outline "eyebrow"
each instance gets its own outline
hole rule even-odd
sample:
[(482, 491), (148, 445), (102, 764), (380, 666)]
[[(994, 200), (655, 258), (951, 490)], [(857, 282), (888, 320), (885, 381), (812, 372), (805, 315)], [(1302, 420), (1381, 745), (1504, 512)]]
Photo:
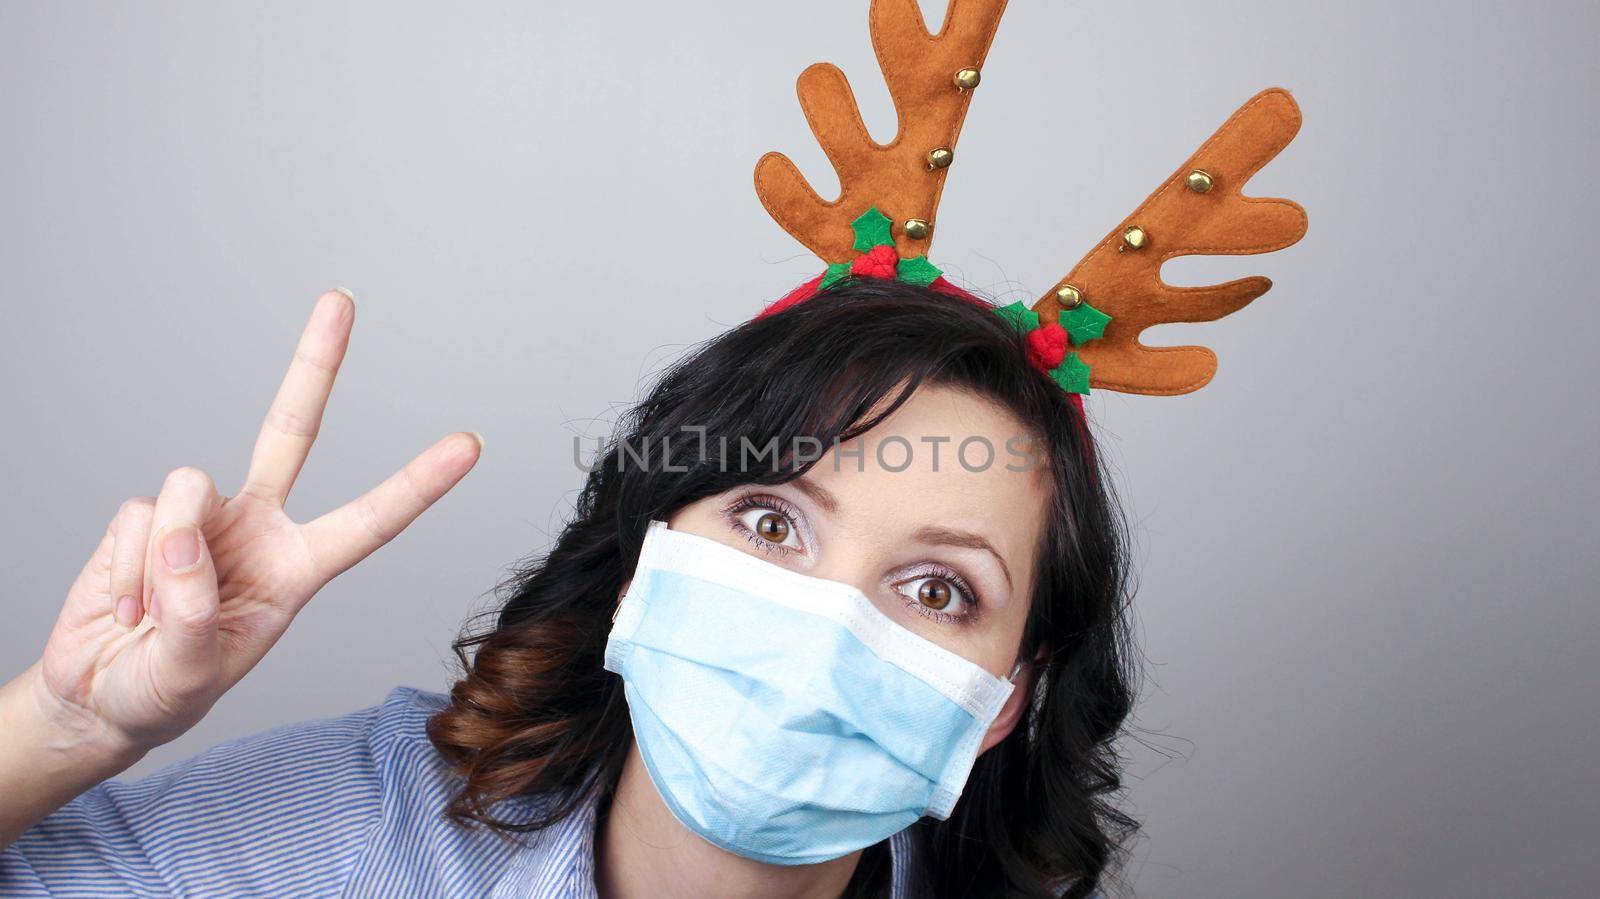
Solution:
[[(947, 545), (986, 551), (998, 562), (1009, 588), (1013, 586), (1012, 576), (1005, 560), (987, 539), (976, 533), (937, 526), (924, 526), (912, 536), (922, 544)], [(837, 514), (839, 507), (837, 499), (826, 489), (803, 476), (790, 482), (830, 514)]]
[(839, 507), (837, 499), (826, 489), (802, 476), (792, 482), (796, 488), (804, 493), (830, 514), (837, 514)]
[(987, 539), (975, 533), (936, 526), (928, 526), (918, 530), (913, 536), (922, 543), (954, 546), (982, 550), (992, 555), (999, 564), (1007, 582), (1008, 587), (1012, 586), (1012, 578), (1005, 560)]

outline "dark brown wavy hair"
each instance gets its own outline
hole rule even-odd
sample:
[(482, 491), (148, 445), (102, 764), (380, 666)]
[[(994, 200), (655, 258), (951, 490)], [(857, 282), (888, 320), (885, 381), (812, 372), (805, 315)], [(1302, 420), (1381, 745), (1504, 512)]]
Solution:
[[(1029, 365), (1021, 337), (990, 310), (938, 291), (892, 280), (865, 279), (843, 281), (818, 298), (726, 331), (671, 367), (604, 444), (567, 524), (546, 555), (523, 562), (496, 590), (499, 607), (468, 626), (454, 646), (465, 672), (426, 729), (434, 746), (465, 781), (445, 812), (458, 823), (512, 833), (540, 830), (570, 814), (591, 790), (611, 795), (633, 739), (620, 677), (603, 669), (603, 654), (619, 592), (634, 568), (647, 524), (697, 500), (748, 483), (781, 483), (802, 475), (814, 462), (786, 457), (783, 464), (740, 470), (699, 449), (720, 439), (792, 447), (797, 436), (829, 445), (863, 434), (925, 384), (952, 385), (996, 402), (1036, 430), (1052, 488), (1033, 599), (1019, 652), (1027, 659), (1048, 648), (1028, 713), (1008, 737), (979, 757), (951, 818), (913, 824), (921, 843), (919, 896), (1088, 897), (1112, 869), (1138, 824), (1113, 804), (1122, 789), (1116, 742), (1136, 693), (1126, 608), (1130, 596), (1126, 523), (1103, 478), (1082, 416), (1059, 387)], [(888, 877), (887, 842), (866, 849), (846, 895), (880, 896)], [(510, 820), (495, 811), (502, 799), (548, 796), (533, 819)], [(672, 447), (649, 467), (622, 457), (623, 446)]]

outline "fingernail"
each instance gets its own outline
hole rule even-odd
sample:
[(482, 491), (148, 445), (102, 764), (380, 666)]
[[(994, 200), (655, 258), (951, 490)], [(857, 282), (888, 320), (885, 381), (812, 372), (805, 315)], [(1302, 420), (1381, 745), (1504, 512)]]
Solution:
[(470, 431), (469, 433), (477, 442), (481, 453), (484, 446), (484, 439), (481, 433), (474, 431)]
[(333, 287), (332, 289), (347, 296), (350, 300), (355, 301), (356, 297), (352, 291), (343, 287)]
[(169, 568), (177, 574), (195, 565), (199, 559), (199, 546), (197, 532), (193, 525), (185, 523), (173, 526), (163, 539), (162, 554)]
[(129, 629), (136, 626), (140, 610), (140, 602), (131, 595), (123, 595), (116, 602), (114, 606), (114, 617), (118, 624)]

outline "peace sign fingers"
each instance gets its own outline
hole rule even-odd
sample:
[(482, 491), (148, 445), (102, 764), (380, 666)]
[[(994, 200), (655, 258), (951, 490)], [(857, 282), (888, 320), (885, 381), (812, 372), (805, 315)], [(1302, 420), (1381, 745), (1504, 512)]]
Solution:
[(318, 432), (332, 386), (347, 349), (354, 316), (353, 296), (339, 288), (320, 295), (298, 342), (291, 364), (266, 416), (254, 447), (248, 473), (239, 493), (253, 495), (283, 505), (307, 457)]

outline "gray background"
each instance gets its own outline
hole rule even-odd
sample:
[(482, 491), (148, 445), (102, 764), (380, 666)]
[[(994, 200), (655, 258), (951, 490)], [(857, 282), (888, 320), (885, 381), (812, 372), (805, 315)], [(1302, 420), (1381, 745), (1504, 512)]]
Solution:
[[(1213, 385), (1181, 399), (1095, 395), (1090, 405), (1138, 533), (1138, 623), (1150, 675), (1131, 742), (1129, 807), (1147, 824), (1127, 876), (1146, 897), (1593, 896), (1600, 808), (1595, 522), (1597, 297), (1592, 287), (1599, 151), (1595, 3), (1237, 2), (1016, 3), (1002, 25), (946, 191), (934, 261), (1006, 302), (1044, 290), (1258, 88), (1281, 83), (1303, 104), (1305, 129), (1248, 192), (1295, 197), (1310, 210), (1308, 238), (1274, 256), (1176, 261), (1166, 272), (1180, 284), (1266, 272), (1276, 289), (1226, 322), (1152, 330), (1149, 342), (1203, 342), (1222, 357)], [(124, 496), (154, 493), (171, 467), (201, 465), (231, 494), (314, 296), (337, 283), (358, 295), (356, 332), (318, 444), (288, 508), (305, 520), (357, 494), (449, 430), (480, 429), (488, 444), (477, 470), (405, 534), (322, 592), (275, 651), (190, 734), (150, 755), (134, 776), (238, 734), (375, 704), (396, 683), (445, 689), (451, 636), (511, 563), (546, 546), (579, 483), (570, 437), (599, 433), (653, 371), (820, 268), (761, 211), (749, 182), (758, 155), (782, 148), (829, 193), (834, 180), (792, 96), (803, 66), (827, 57), (850, 73), (875, 133), (887, 140), (894, 118), (868, 47), (864, 0), (562, 4), (60, 4), (0, 2), (0, 271), (5, 577), (0, 676), (36, 658), (69, 583)]]

